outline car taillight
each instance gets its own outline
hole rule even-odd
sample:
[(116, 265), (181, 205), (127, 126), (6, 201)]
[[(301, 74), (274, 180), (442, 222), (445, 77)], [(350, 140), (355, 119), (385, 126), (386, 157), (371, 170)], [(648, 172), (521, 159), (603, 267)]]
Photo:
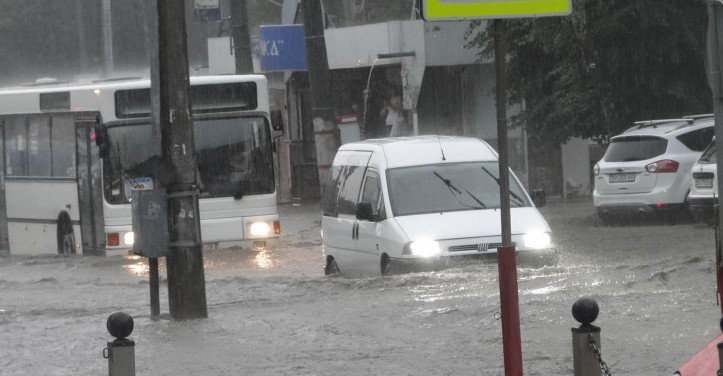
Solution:
[(645, 166), (646, 170), (651, 173), (672, 173), (677, 172), (679, 164), (677, 161), (671, 160), (660, 160), (662, 161), (657, 161), (649, 164)]
[(600, 167), (599, 164), (596, 163), (593, 168), (593, 171), (595, 176), (599, 175), (600, 171)]

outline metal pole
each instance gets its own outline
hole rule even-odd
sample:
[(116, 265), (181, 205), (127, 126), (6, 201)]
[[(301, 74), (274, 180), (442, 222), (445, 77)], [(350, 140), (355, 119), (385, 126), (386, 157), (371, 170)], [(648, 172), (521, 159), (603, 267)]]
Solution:
[(81, 0), (75, 0), (75, 18), (78, 41), (79, 56), (80, 68), (83, 73), (88, 73), (88, 48), (85, 35), (86, 32), (84, 19), (83, 14), (84, 14), (82, 5)]
[(158, 258), (154, 257), (148, 258), (149, 266), (149, 277), (150, 293), (151, 315), (152, 320), (156, 318), (160, 315), (159, 290), (159, 269)]
[(518, 292), (515, 247), (511, 240), (510, 210), (507, 117), (506, 108), (507, 104), (506, 93), (507, 88), (505, 62), (506, 53), (505, 24), (503, 20), (497, 19), (493, 22), (494, 32), (496, 95), (497, 125), (498, 139), (500, 202), (502, 245), (497, 251), (500, 293), (504, 360), (506, 376), (519, 376), (523, 374), (522, 363)]
[(114, 69), (113, 60), (113, 50), (112, 27), (111, 0), (102, 0), (103, 26), (103, 35), (104, 57), (104, 65), (103, 72), (106, 77), (112, 74)]

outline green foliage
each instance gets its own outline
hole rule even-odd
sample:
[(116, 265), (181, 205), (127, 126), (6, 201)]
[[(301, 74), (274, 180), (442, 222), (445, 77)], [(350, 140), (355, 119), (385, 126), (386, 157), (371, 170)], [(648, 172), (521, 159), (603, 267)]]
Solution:
[[(563, 142), (572, 137), (582, 137), (603, 141), (629, 127), (633, 121), (675, 117), (690, 114), (711, 112), (711, 93), (707, 84), (704, 65), (705, 55), (706, 8), (703, 2), (672, 0), (575, 0), (571, 16), (506, 21), (508, 49), (508, 92), (511, 103), (523, 103), (523, 112), (512, 119), (514, 125), (527, 127), (531, 136), (554, 142)], [(483, 56), (489, 57), (493, 54), (492, 27), (484, 29), (480, 21), (471, 27), (468, 47), (481, 49)]]

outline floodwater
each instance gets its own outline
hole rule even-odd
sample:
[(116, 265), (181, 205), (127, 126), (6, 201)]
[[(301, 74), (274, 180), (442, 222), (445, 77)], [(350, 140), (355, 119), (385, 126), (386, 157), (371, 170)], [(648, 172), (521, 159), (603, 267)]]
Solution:
[[(0, 258), (0, 375), (97, 375), (107, 373), (107, 361), (101, 355), (110, 337), (105, 328), (106, 317), (115, 311), (126, 311), (135, 318), (136, 366), (139, 375), (504, 375), (497, 269), (495, 264), (473, 264), (443, 271), (361, 279), (324, 278), (319, 233), (319, 209), (314, 203), (282, 207), (284, 239), (279, 249), (260, 251), (214, 251), (205, 254), (208, 319), (174, 322), (165, 315), (156, 322), (149, 318), (147, 265), (144, 259), (127, 257), (96, 258), (92, 257)], [(615, 375), (667, 375), (719, 333), (720, 308), (716, 306), (713, 229), (690, 223), (672, 226), (649, 223), (633, 226), (603, 227), (594, 216), (591, 201), (552, 202), (541, 211), (550, 223), (562, 254), (558, 266), (518, 269), (521, 332), (524, 370), (527, 375), (572, 375), (571, 327), (577, 326), (571, 315), (571, 306), (579, 297), (590, 296), (599, 302), (603, 358)], [(161, 284), (161, 312), (168, 314), (166, 286)]]

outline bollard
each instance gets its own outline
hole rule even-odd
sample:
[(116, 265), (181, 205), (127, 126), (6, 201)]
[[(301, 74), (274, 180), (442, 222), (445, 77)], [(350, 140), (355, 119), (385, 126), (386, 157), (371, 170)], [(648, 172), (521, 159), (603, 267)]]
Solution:
[(601, 349), (600, 338), (600, 328), (590, 324), (597, 318), (599, 311), (599, 306), (595, 300), (588, 298), (580, 298), (573, 304), (572, 311), (573, 317), (581, 324), (579, 328), (571, 328), (572, 332), (572, 338), (574, 373), (575, 376), (602, 376), (601, 363), (590, 344), (591, 335), (598, 349)]
[(133, 319), (130, 315), (124, 312), (116, 312), (109, 316), (107, 322), (107, 330), (112, 336), (116, 338), (113, 342), (108, 342), (103, 354), (104, 358), (108, 359), (109, 376), (135, 376), (135, 342), (126, 338), (132, 333), (134, 324)]
[[(721, 370), (723, 370), (723, 342), (721, 342), (717, 344), (718, 354), (719, 364), (719, 368), (718, 375), (722, 375)], [(719, 325), (721, 330), (723, 333), (723, 317), (720, 318)]]

